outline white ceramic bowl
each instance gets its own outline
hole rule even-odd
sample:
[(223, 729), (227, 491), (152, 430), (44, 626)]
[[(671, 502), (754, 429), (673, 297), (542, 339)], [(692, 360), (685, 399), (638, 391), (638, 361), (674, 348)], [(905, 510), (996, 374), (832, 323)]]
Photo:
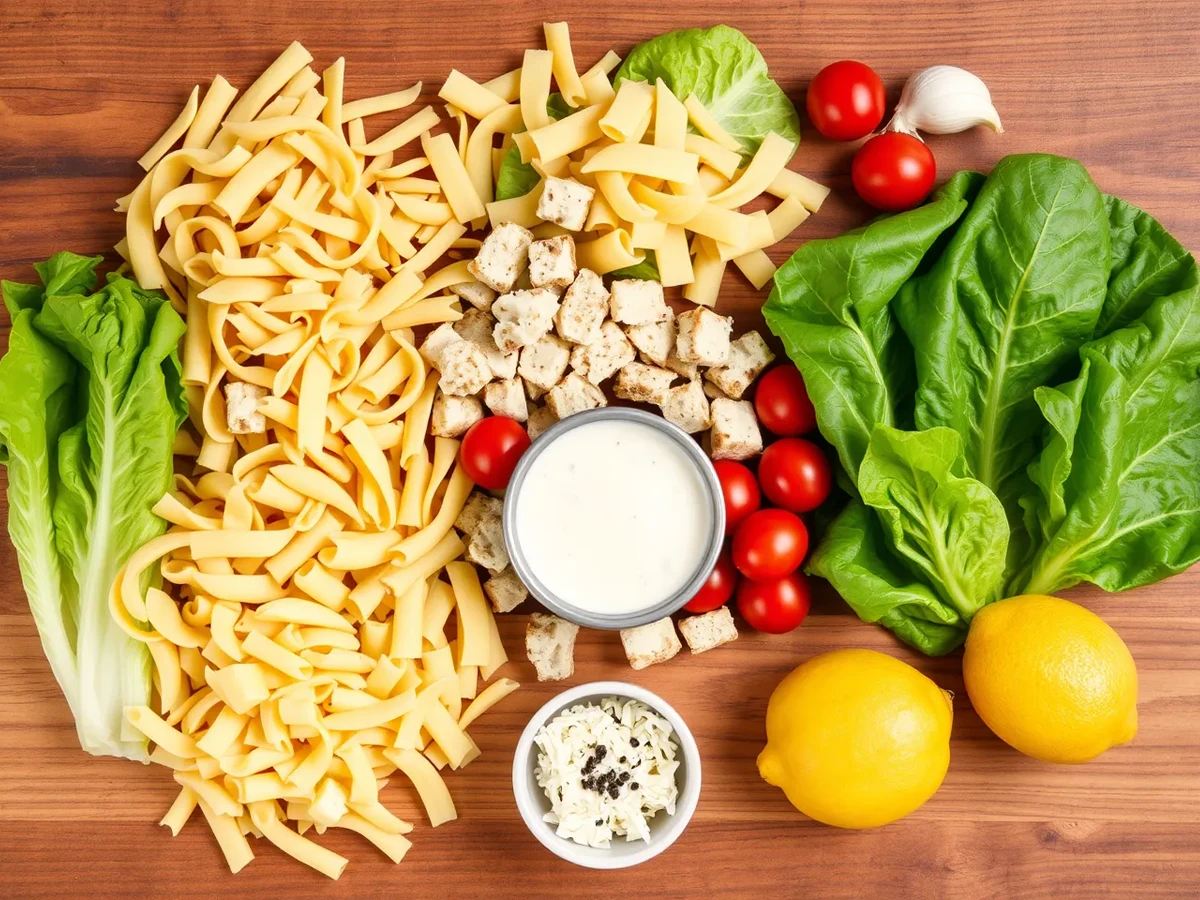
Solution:
[[(513, 786), (517, 806), (528, 828), (545, 847), (561, 858), (581, 866), (597, 869), (618, 869), (637, 865), (662, 853), (681, 835), (694, 813), (701, 792), (701, 762), (694, 737), (678, 713), (660, 697), (642, 687), (624, 682), (607, 681), (587, 683), (560, 693), (535, 713), (521, 735), (514, 755)], [(534, 772), (537, 762), (535, 736), (542, 726), (569, 707), (590, 701), (597, 702), (606, 697), (638, 700), (671, 723), (679, 749), (676, 779), (679, 792), (674, 816), (660, 810), (650, 821), (651, 840), (627, 842), (623, 836), (614, 836), (608, 849), (591, 848), (558, 836), (553, 825), (542, 820), (552, 807), (549, 800), (537, 784)]]

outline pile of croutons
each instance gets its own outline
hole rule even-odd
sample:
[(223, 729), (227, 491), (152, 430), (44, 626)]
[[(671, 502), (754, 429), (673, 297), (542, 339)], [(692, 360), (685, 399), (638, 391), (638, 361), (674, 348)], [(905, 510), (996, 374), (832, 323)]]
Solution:
[(420, 352), (440, 375), (431, 422), (434, 435), (458, 438), (485, 415), (484, 409), (525, 423), (532, 439), (561, 418), (608, 403), (601, 385), (615, 377), (611, 392), (619, 398), (657, 405), (665, 418), (692, 434), (710, 431), (710, 453), (714, 459), (744, 459), (760, 454), (763, 444), (753, 407), (742, 395), (774, 357), (763, 339), (755, 330), (731, 340), (732, 320), (701, 306), (676, 316), (666, 302), (660, 282), (617, 278), (608, 289), (595, 271), (577, 268), (574, 239), (568, 233), (540, 240), (519, 224), (503, 223), (489, 233), (468, 269), (477, 280), (450, 288), (469, 306), (459, 321), (442, 324), (421, 343)]

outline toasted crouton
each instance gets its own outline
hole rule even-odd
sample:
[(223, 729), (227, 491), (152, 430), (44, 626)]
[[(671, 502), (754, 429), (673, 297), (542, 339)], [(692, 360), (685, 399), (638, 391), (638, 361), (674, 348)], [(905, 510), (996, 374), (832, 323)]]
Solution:
[(562, 338), (575, 344), (588, 344), (600, 339), (600, 330), (608, 311), (610, 295), (599, 275), (585, 268), (580, 270), (574, 281), (564, 294), (556, 318), (557, 331)]
[(444, 351), (452, 344), (459, 343), (463, 339), (451, 323), (447, 322), (440, 325), (428, 334), (419, 349), (419, 353), (432, 367), (440, 372), (442, 367), (441, 357)]
[(465, 310), (462, 318), (453, 324), (452, 328), (459, 336), (477, 346), (486, 358), (493, 378), (506, 379), (514, 377), (518, 362), (516, 353), (503, 351), (496, 345), (493, 333), (496, 320), (487, 312), (474, 308)]
[(670, 616), (633, 629), (621, 629), (620, 636), (627, 657), (632, 669), (639, 670), (665, 661), (675, 656), (682, 648)]
[(662, 413), (666, 419), (691, 434), (705, 430), (711, 426), (711, 417), (709, 401), (704, 393), (701, 383), (697, 380), (671, 389), (661, 404)]
[(259, 406), (268, 394), (267, 388), (243, 382), (231, 381), (225, 384), (227, 427), (232, 434), (266, 433), (267, 429), (266, 418), (259, 410)]
[(570, 347), (565, 341), (553, 334), (546, 334), (533, 343), (525, 346), (520, 352), (518, 373), (528, 385), (532, 385), (544, 391), (548, 391), (561, 381), (566, 371), (570, 356)]
[(698, 654), (738, 639), (739, 634), (728, 606), (723, 606), (704, 614), (685, 618), (679, 622), (679, 629), (692, 654)]
[(575, 279), (577, 270), (574, 239), (569, 235), (560, 235), (553, 237), (535, 241), (530, 245), (529, 256), (529, 270), (531, 283), (535, 288), (540, 287), (566, 289)]
[(484, 390), (484, 403), (494, 415), (507, 417), (519, 422), (526, 421), (528, 413), (525, 391), (520, 379), (515, 377), (489, 383)]
[(502, 501), (478, 490), (471, 492), (453, 526), (468, 537), (474, 534), (482, 522), (486, 519), (492, 518), (499, 519), (502, 515), (503, 505)]
[(528, 658), (536, 668), (538, 681), (556, 681), (571, 677), (574, 672), (574, 648), (579, 626), (551, 614), (532, 613), (526, 631), (526, 649)]
[(471, 396), (479, 393), (493, 377), (492, 370), (484, 353), (473, 343), (466, 341), (458, 341), (450, 344), (444, 348), (439, 357), (441, 375), (438, 386), (446, 395), (461, 396)]
[(483, 585), (483, 589), (496, 613), (506, 613), (511, 611), (522, 603), (528, 596), (528, 591), (513, 569), (509, 567), (498, 574), (491, 576)]
[(674, 319), (670, 318), (663, 321), (631, 326), (626, 329), (626, 334), (644, 360), (658, 366), (665, 366), (675, 344), (676, 329)]
[(481, 282), (473, 281), (468, 281), (449, 286), (450, 291), (476, 308), (485, 312), (489, 310), (497, 295), (494, 290)]
[(607, 401), (602, 391), (587, 380), (572, 372), (565, 377), (561, 382), (549, 391), (546, 397), (547, 406), (558, 420), (574, 414), (607, 405)]
[(595, 189), (573, 180), (550, 176), (545, 179), (545, 183), (537, 207), (536, 214), (542, 220), (554, 223), (570, 231), (579, 231), (584, 228), (591, 205), (595, 195)]
[(474, 424), (484, 417), (483, 406), (479, 399), (473, 396), (449, 396), (439, 389), (436, 394), (432, 410), (430, 432), (436, 437), (458, 438)]
[(557, 417), (552, 410), (545, 406), (530, 409), (527, 422), (527, 431), (531, 441), (536, 440), (538, 436), (550, 427), (557, 421)]
[(613, 320), (619, 323), (629, 325), (638, 325), (666, 321), (672, 317), (672, 312), (665, 302), (662, 284), (658, 281), (635, 279), (614, 280), (611, 286), (610, 310)]
[(533, 235), (528, 229), (511, 222), (505, 222), (493, 229), (484, 240), (476, 256), (467, 266), (468, 271), (478, 280), (499, 293), (506, 293), (511, 290), (518, 277), (526, 267), (529, 247), (533, 240)]
[(482, 517), (468, 541), (465, 555), (467, 560), (483, 567), (493, 574), (497, 574), (509, 566), (509, 557), (504, 540), (501, 515), (488, 514)]
[(731, 343), (727, 363), (723, 366), (711, 368), (705, 373), (705, 378), (730, 398), (741, 399), (745, 392), (766, 367), (774, 358), (774, 354), (757, 331), (749, 331)]
[(636, 402), (663, 404), (677, 375), (668, 370), (638, 362), (631, 362), (619, 371), (614, 387), (614, 392), (617, 397)]
[(712, 402), (711, 409), (712, 414), (711, 455), (714, 460), (725, 459), (742, 460), (750, 458), (762, 452), (763, 444), (753, 406), (749, 401), (738, 401), (730, 399), (717, 399)]
[(613, 321), (606, 321), (601, 327), (599, 339), (589, 344), (576, 346), (571, 352), (570, 361), (573, 370), (595, 385), (599, 385), (629, 363), (634, 361), (636, 355), (632, 345), (620, 328)]
[(727, 363), (730, 351), (730, 336), (732, 329), (732, 319), (715, 313), (700, 306), (677, 317), (676, 353), (684, 363), (693, 363), (704, 366), (721, 366)]
[(553, 328), (555, 315), (559, 307), (559, 299), (556, 293), (546, 287), (505, 293), (494, 302), (491, 311), (498, 322), (493, 331), (494, 340), (502, 352), (509, 353), (535, 342)]

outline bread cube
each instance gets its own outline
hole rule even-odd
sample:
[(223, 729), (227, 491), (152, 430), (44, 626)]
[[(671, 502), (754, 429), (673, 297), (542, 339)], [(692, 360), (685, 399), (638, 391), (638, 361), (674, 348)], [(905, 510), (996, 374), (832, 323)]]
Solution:
[(481, 282), (469, 281), (449, 286), (449, 290), (475, 308), (487, 312), (497, 296), (496, 291)]
[(475, 257), (467, 266), (468, 271), (479, 281), (499, 293), (508, 293), (527, 264), (529, 247), (534, 238), (529, 230), (515, 223), (507, 222), (499, 225), (487, 235)]
[(419, 347), (419, 354), (436, 370), (441, 371), (442, 366), (441, 359), (443, 351), (450, 345), (463, 340), (452, 324), (447, 322), (440, 325), (429, 334)]
[(267, 388), (243, 382), (229, 381), (224, 386), (226, 401), (226, 409), (227, 425), (230, 432), (236, 434), (265, 433), (267, 430), (266, 417), (259, 411), (259, 407), (268, 394)]
[(536, 288), (541, 287), (564, 289), (571, 285), (575, 278), (577, 270), (574, 239), (569, 235), (562, 235), (541, 240), (536, 240), (529, 247), (529, 272), (532, 286)]
[(635, 402), (649, 403), (660, 405), (665, 402), (673, 381), (677, 376), (669, 370), (634, 361), (624, 366), (618, 374), (614, 387), (614, 392), (617, 397)]
[(556, 419), (563, 419), (576, 413), (604, 406), (608, 403), (602, 391), (587, 380), (572, 371), (561, 382), (549, 391), (546, 397), (547, 406)]
[(493, 304), (491, 311), (497, 322), (492, 335), (501, 352), (510, 353), (535, 342), (550, 331), (554, 324), (554, 319), (559, 307), (558, 295), (545, 287), (503, 294)]
[(665, 418), (689, 433), (696, 433), (711, 427), (711, 417), (709, 401), (705, 395), (700, 381), (696, 380), (671, 389), (664, 400), (660, 405)]
[(454, 527), (469, 537), (474, 534), (482, 522), (488, 519), (500, 519), (502, 515), (503, 505), (502, 501), (478, 490), (471, 493), (455, 521)]
[(478, 347), (487, 359), (493, 378), (507, 379), (515, 376), (519, 358), (515, 352), (503, 352), (495, 343), (493, 332), (496, 322), (490, 314), (479, 309), (469, 308), (464, 313), (462, 319), (452, 324), (453, 330), (462, 338)]
[(436, 437), (458, 438), (474, 424), (484, 417), (483, 406), (479, 399), (473, 396), (449, 396), (439, 389), (436, 393), (431, 416), (431, 433)]
[(636, 628), (620, 630), (620, 635), (624, 650), (632, 668), (637, 671), (673, 658), (682, 648), (670, 616)]
[(711, 400), (720, 399), (728, 399), (728, 395), (718, 387), (710, 381), (706, 380), (702, 382), (705, 395)]
[(704, 366), (721, 366), (727, 362), (730, 354), (730, 336), (732, 329), (732, 319), (715, 313), (701, 306), (677, 316), (676, 353), (684, 363), (693, 363)]
[(518, 373), (528, 385), (533, 385), (543, 391), (548, 391), (560, 381), (565, 373), (570, 359), (570, 346), (560, 338), (552, 334), (545, 334), (537, 341), (521, 349)]
[(536, 440), (538, 436), (549, 428), (556, 422), (557, 418), (552, 410), (545, 406), (531, 408), (526, 426), (531, 441)]
[(690, 381), (697, 380), (700, 376), (699, 366), (694, 363), (688, 363), (681, 360), (678, 356), (673, 346), (664, 364), (664, 367), (674, 372), (678, 375)]
[(538, 203), (536, 214), (542, 220), (555, 223), (570, 231), (581, 231), (585, 226), (590, 207), (595, 195), (594, 189), (571, 179), (566, 179), (550, 176), (545, 179), (543, 191)]
[(600, 338), (586, 345), (578, 345), (571, 351), (570, 362), (575, 372), (586, 378), (594, 385), (600, 384), (635, 359), (636, 355), (633, 347), (618, 325), (610, 320), (601, 325)]
[(487, 358), (477, 346), (469, 341), (461, 340), (450, 344), (440, 353), (441, 376), (438, 387), (446, 394), (456, 396), (471, 396), (479, 393), (493, 377)]
[(715, 460), (725, 459), (744, 460), (758, 455), (763, 450), (763, 442), (752, 404), (748, 401), (741, 401), (729, 399), (717, 399), (712, 402), (711, 409), (712, 414), (711, 457)]
[(506, 613), (511, 611), (527, 599), (529, 592), (510, 566), (498, 574), (491, 576), (483, 585), (483, 589), (496, 613)]
[(532, 401), (536, 401), (540, 399), (546, 394), (547, 390), (527, 381), (522, 380), (528, 398)]
[(705, 378), (729, 397), (740, 400), (748, 388), (774, 358), (774, 354), (757, 331), (749, 331), (731, 343), (728, 361), (724, 366), (711, 368), (705, 374)]
[(526, 651), (529, 659), (536, 669), (538, 681), (555, 681), (572, 677), (574, 670), (574, 648), (579, 626), (551, 614), (532, 613), (526, 629)]
[(608, 312), (610, 296), (600, 276), (592, 270), (584, 268), (580, 270), (573, 283), (567, 288), (556, 316), (556, 324), (559, 335), (566, 340), (576, 344), (587, 344), (600, 339), (600, 330)]
[(661, 367), (665, 365), (674, 348), (676, 336), (674, 317), (658, 322), (630, 326), (625, 330), (628, 337), (645, 361)]
[(484, 403), (494, 415), (503, 416), (521, 422), (526, 421), (528, 413), (526, 398), (522, 381), (516, 377), (489, 383), (484, 390)]
[(658, 281), (635, 279), (623, 279), (612, 282), (610, 308), (612, 319), (620, 324), (637, 325), (666, 321), (672, 317), (672, 312), (665, 302), (662, 284)]
[(504, 540), (501, 516), (488, 514), (481, 519), (468, 541), (465, 556), (468, 561), (485, 568), (494, 575), (508, 567), (510, 561)]
[(679, 630), (693, 655), (702, 653), (721, 645), (736, 640), (739, 634), (728, 606), (723, 606), (704, 614), (685, 618), (679, 622)]

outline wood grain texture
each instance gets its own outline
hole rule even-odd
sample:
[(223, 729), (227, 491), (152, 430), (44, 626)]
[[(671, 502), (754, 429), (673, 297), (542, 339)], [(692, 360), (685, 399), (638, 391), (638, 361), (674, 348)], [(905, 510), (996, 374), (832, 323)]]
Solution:
[[(571, 867), (541, 849), (519, 821), (510, 789), (511, 752), (528, 715), (565, 684), (540, 686), (523, 660), (508, 671), (527, 685), (472, 728), (484, 757), (450, 780), (462, 818), (435, 831), (419, 826), (409, 859), (397, 869), (357, 836), (337, 832), (322, 840), (353, 860), (340, 882), (331, 883), (257, 842), (258, 859), (237, 877), (230, 876), (207, 829), (194, 821), (175, 841), (155, 824), (175, 793), (166, 771), (83, 754), (27, 612), (12, 547), (0, 539), (0, 889), (9, 898), (210, 898), (293, 895), (307, 897), (829, 897), (1012, 898), (1193, 897), (1200, 895), (1200, 571), (1122, 596), (1074, 592), (1122, 633), (1139, 665), (1141, 727), (1136, 741), (1082, 767), (1053, 767), (1021, 756), (992, 737), (965, 700), (958, 659), (925, 660), (856, 618), (827, 591), (803, 629), (785, 638), (750, 635), (709, 655), (630, 673), (615, 635), (581, 634), (574, 683), (603, 678), (629, 679), (663, 694), (693, 726), (705, 764), (705, 789), (693, 824), (672, 850), (633, 873), (595, 873)], [(134, 0), (108, 5), (28, 0), (0, 6), (0, 277), (27, 279), (30, 263), (65, 247), (89, 253), (110, 248), (123, 228), (111, 201), (135, 185), (135, 160), (174, 116), (192, 86), (220, 73), (242, 87), (293, 38), (303, 41), (321, 64), (347, 56), (347, 96), (390, 90), (423, 78), (431, 95), (452, 65), (481, 80), (518, 65), (521, 49), (538, 44), (542, 20), (569, 20), (577, 54), (585, 62), (672, 28), (727, 22), (744, 30), (763, 50), (774, 74), (797, 101), (818, 67), (837, 58), (862, 58), (879, 68), (894, 98), (910, 71), (936, 62), (965, 65), (987, 80), (1008, 131), (933, 139), (942, 176), (966, 166), (987, 169), (1006, 152), (1051, 151), (1082, 159), (1101, 187), (1151, 211), (1189, 247), (1200, 248), (1200, 140), (1194, 127), (1200, 94), (1200, 29), (1193, 0), (1112, 3), (1059, 0), (1055, 3), (837, 0), (658, 3), (647, 2), (323, 3), (268, 4), (251, 0), (198, 0), (185, 4)], [(796, 813), (755, 771), (766, 699), (781, 675), (817, 652), (845, 646), (875, 647), (902, 656), (956, 694), (951, 770), (940, 793), (908, 819), (883, 829), (855, 834), (818, 826)], [(833, 198), (797, 237), (829, 237), (866, 219), (847, 182), (850, 149), (819, 140), (806, 125), (798, 168), (835, 186)], [(730, 273), (721, 304), (744, 327), (758, 326), (761, 297)], [(522, 660), (523, 615), (501, 622), (509, 653)], [(401, 814), (423, 821), (409, 793), (397, 785), (384, 798)]]

